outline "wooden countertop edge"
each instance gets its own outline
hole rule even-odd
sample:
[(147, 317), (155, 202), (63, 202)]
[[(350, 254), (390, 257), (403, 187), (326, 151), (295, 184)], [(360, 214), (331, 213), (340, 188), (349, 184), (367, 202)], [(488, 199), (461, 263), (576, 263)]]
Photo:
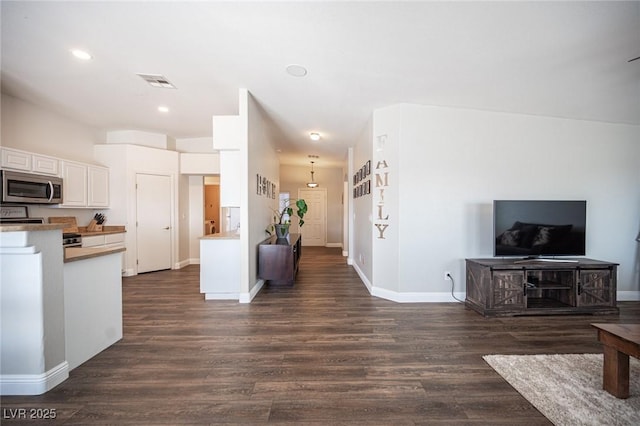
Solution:
[(63, 229), (68, 225), (60, 223), (54, 223), (52, 224), (16, 224), (12, 225), (4, 224), (0, 225), (0, 232), (9, 232), (32, 231), (47, 231), (54, 230)]
[(234, 231), (229, 232), (219, 233), (214, 234), (210, 234), (200, 237), (200, 240), (218, 240), (225, 239), (227, 240), (240, 239), (240, 234)]
[(97, 247), (90, 247), (86, 248), (78, 247), (70, 247), (64, 249), (64, 263), (68, 263), (70, 262), (98, 257), (116, 253), (123, 252), (126, 250), (124, 247), (115, 248)]
[(104, 226), (102, 231), (88, 231), (86, 227), (78, 227), (78, 232), (83, 236), (94, 236), (114, 234), (122, 233), (126, 233), (125, 226)]

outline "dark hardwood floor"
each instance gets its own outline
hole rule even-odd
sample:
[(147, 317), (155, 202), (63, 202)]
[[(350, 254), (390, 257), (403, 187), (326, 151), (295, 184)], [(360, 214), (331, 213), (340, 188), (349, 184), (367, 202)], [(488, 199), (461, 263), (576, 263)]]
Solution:
[(510, 424), (545, 425), (550, 423), (482, 360), (484, 354), (583, 353), (602, 353), (590, 322), (640, 322), (640, 302), (623, 302), (620, 316), (558, 316), (499, 318), (487, 319), (457, 303), (399, 304), (370, 296), (352, 268), (346, 265), (339, 249), (304, 247), (298, 279), (294, 287), (265, 287), (249, 305), (231, 301), (205, 301), (199, 291), (199, 266), (141, 275), (123, 279), (124, 339), (71, 372), (68, 380), (44, 395), (1, 397), (2, 409), (43, 408), (56, 410), (58, 424), (282, 424), (354, 425)]

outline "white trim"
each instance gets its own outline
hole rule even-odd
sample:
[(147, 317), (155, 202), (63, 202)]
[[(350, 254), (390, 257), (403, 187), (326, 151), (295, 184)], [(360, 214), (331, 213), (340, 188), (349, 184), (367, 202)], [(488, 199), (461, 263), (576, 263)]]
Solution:
[(46, 372), (39, 374), (8, 374), (0, 375), (0, 395), (40, 395), (52, 389), (59, 384), (66, 380), (69, 376), (69, 364), (65, 361)]
[(240, 296), (239, 293), (204, 293), (205, 300), (238, 300)]
[(261, 279), (252, 287), (252, 288), (249, 293), (241, 293), (239, 299), (239, 303), (250, 303), (257, 294), (262, 288), (264, 285), (265, 281)]
[(200, 258), (190, 258), (189, 260), (189, 264), (192, 265), (199, 265), (200, 263)]
[(348, 251), (344, 250), (342, 252), (342, 256), (344, 257), (348, 257)]
[(369, 292), (370, 294), (372, 291), (373, 286), (372, 285), (369, 281), (364, 273), (355, 262), (354, 264), (353, 262), (352, 266), (359, 276), (361, 280)]
[(128, 268), (124, 270), (122, 276), (127, 277), (133, 276), (137, 275), (137, 274), (133, 268)]
[(353, 258), (349, 257), (347, 259), (347, 265), (351, 265), (351, 266), (355, 265), (354, 260), (353, 262)]
[[(371, 295), (400, 303), (435, 303), (452, 302), (461, 303), (453, 298), (450, 292), (397, 292), (377, 287), (372, 288)], [(463, 292), (453, 292), (458, 299), (464, 300), (467, 294)]]
[[(354, 269), (371, 295), (373, 296), (400, 303), (431, 303), (452, 302), (461, 303), (453, 298), (450, 292), (398, 292), (385, 289), (379, 287), (375, 287), (371, 284), (357, 264), (353, 264)], [(455, 296), (461, 300), (465, 300), (466, 296), (466, 292), (454, 292)]]
[(640, 301), (640, 291), (617, 291), (617, 301)]
[(330, 248), (342, 248), (342, 243), (327, 243), (326, 242), (325, 247)]
[(189, 259), (185, 260), (175, 263), (173, 269), (181, 269), (191, 264), (191, 263)]

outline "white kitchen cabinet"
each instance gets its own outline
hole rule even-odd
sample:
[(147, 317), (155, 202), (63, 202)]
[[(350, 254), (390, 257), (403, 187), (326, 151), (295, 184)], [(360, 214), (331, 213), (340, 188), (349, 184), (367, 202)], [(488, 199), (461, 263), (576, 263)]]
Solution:
[(2, 158), (1, 160), (2, 168), (34, 173), (56, 176), (60, 176), (60, 161), (58, 158), (7, 148), (2, 148)]
[(104, 167), (89, 165), (87, 171), (87, 183), (88, 207), (109, 207), (109, 169)]
[(30, 153), (4, 148), (2, 148), (2, 168), (12, 169), (16, 170), (27, 171), (27, 172), (31, 171), (31, 166), (32, 156)]
[(109, 169), (104, 167), (75, 162), (69, 161), (62, 161), (63, 193), (63, 204), (59, 207), (92, 208), (105, 208), (109, 206)]
[(60, 162), (57, 158), (45, 156), (37, 154), (32, 154), (32, 171), (39, 174), (44, 174), (56, 176), (60, 176), (60, 170), (59, 166)]
[(66, 358), (70, 371), (123, 338), (122, 293), (122, 279), (120, 270), (121, 258), (121, 253), (112, 253), (105, 255), (64, 263), (64, 304), (65, 344)]
[(67, 161), (63, 161), (62, 164), (63, 190), (63, 203), (60, 207), (87, 207), (87, 165), (85, 164)]
[(125, 233), (117, 233), (115, 234), (93, 235), (87, 236), (83, 236), (82, 241), (82, 247), (98, 247), (117, 248), (125, 246)]
[[(85, 248), (91, 247), (92, 248), (125, 248), (125, 233), (117, 233), (113, 234), (96, 235), (82, 236), (82, 247)], [(123, 252), (119, 254), (121, 262), (121, 273), (125, 274), (125, 253)]]

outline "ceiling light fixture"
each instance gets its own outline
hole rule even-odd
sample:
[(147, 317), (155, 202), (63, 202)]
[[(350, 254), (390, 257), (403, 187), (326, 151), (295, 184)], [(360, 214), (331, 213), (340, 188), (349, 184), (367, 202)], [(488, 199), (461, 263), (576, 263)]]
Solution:
[(78, 49), (72, 49), (71, 52), (76, 58), (83, 60), (88, 60), (92, 59), (92, 55), (85, 51)]
[(310, 188), (314, 188), (318, 186), (318, 182), (317, 184), (314, 180), (314, 172), (313, 167), (314, 161), (311, 161), (311, 182), (309, 182), (305, 185)]
[(307, 72), (306, 68), (300, 65), (295, 64), (291, 64), (286, 67), (286, 72), (290, 75), (296, 77), (302, 77), (306, 76)]
[(163, 113), (167, 113), (169, 112), (169, 108), (166, 106), (158, 106), (158, 111)]
[(309, 135), (310, 139), (314, 141), (316, 141), (320, 140), (320, 134), (316, 132), (311, 132)]

